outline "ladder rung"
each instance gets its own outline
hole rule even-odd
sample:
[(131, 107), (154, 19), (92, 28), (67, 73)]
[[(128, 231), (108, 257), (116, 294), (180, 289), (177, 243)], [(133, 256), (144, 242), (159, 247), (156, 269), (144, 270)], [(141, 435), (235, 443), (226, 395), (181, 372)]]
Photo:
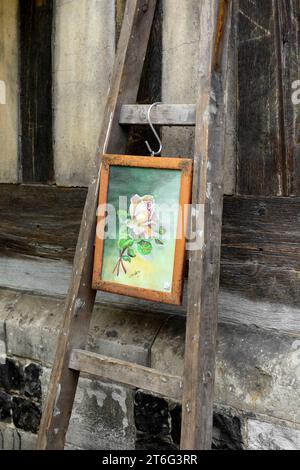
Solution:
[(156, 370), (131, 363), (107, 357), (94, 353), (83, 350), (79, 350), (73, 349), (71, 355), (69, 365), (70, 369), (99, 377), (154, 393), (174, 400), (180, 402), (182, 398), (182, 378), (174, 375), (162, 373)]
[[(192, 104), (177, 104), (171, 105), (161, 104), (153, 108), (151, 116), (152, 124), (164, 126), (195, 126), (196, 116), (196, 106)], [(119, 122), (122, 125), (148, 125), (147, 114), (148, 116), (149, 105), (122, 105)]]

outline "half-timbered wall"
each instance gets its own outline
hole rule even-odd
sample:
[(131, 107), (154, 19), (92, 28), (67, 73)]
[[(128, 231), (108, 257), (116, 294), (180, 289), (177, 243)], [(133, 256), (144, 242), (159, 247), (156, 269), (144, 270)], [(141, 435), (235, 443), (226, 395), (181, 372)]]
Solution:
[[(251, 414), (248, 429), (249, 448), (300, 447), (300, 420), (291, 404), (298, 401), (299, 378), (300, 218), (300, 152), (300, 4), (298, 0), (234, 0), (229, 67), (225, 168), (225, 191), (219, 307), (221, 325), (218, 363), (217, 402)], [(18, 0), (0, 0), (0, 80), (6, 84), (6, 104), (0, 104), (0, 183), (0, 223), (0, 294), (3, 293), (2, 310), (6, 327), (0, 331), (0, 365), (1, 361), (1, 339), (5, 331), (9, 333), (7, 351), (10, 356), (26, 356), (48, 368), (56, 339), (49, 343), (46, 333), (52, 323), (58, 328), (62, 305), (60, 299), (66, 294), (80, 221), (96, 148), (98, 134), (124, 8), (125, 0), (53, 0), (52, 59), (52, 155), (48, 154), (48, 170), (53, 168), (51, 185), (17, 186), (11, 183), (26, 182), (22, 169), (31, 159), (22, 154), (22, 127), (25, 117), (18, 105), (21, 86), (18, 69), (20, 26)], [(198, 0), (160, 0), (155, 20), (138, 102), (194, 103), (198, 72), (197, 53), (199, 29)], [(96, 350), (107, 353), (130, 354), (132, 361), (143, 356), (140, 362), (167, 369), (181, 364), (184, 333), (184, 307), (179, 310), (119, 297), (102, 295), (98, 300), (97, 312), (101, 311), (105, 325), (95, 327), (97, 339), (90, 340)], [(193, 129), (166, 129), (162, 130), (165, 155), (192, 155)], [(143, 140), (151, 138), (146, 129), (132, 128), (127, 152), (138, 154), (147, 152)], [(146, 311), (151, 312), (144, 330), (143, 346), (133, 344), (134, 319)], [(113, 314), (116, 336), (111, 337), (109, 317), (112, 302), (121, 309)], [(230, 411), (224, 422), (232, 424), (231, 432), (236, 433), (236, 415)], [(48, 0), (34, 0), (35, 9), (44, 8)], [(179, 314), (179, 319), (166, 321), (166, 314)], [(79, 444), (77, 426), (71, 442)], [(126, 395), (130, 413), (133, 420), (133, 404)], [(81, 408), (72, 420), (78, 425)], [(35, 332), (25, 325), (29, 317)], [(34, 293), (36, 297), (26, 296), (24, 292)], [(85, 440), (88, 447), (90, 436), (89, 431)], [(6, 288), (14, 290), (17, 294), (7, 293)], [(243, 439), (241, 430), (235, 440)], [(264, 416), (256, 419), (256, 412), (270, 417)], [(55, 319), (48, 319), (50, 309)], [(39, 340), (45, 349), (39, 351)], [(32, 183), (43, 182), (33, 177)], [(41, 320), (34, 322), (40, 312)], [(41, 295), (52, 297), (46, 301)], [(169, 411), (174, 419), (174, 409)]]

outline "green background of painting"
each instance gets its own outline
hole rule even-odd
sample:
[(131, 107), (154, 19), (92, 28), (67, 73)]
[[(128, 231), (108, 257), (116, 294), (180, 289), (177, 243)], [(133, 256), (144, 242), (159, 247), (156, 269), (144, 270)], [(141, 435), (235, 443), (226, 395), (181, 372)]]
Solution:
[[(102, 272), (101, 279), (105, 281), (131, 286), (163, 292), (171, 292), (173, 274), (176, 239), (167, 232), (164, 247), (157, 245), (154, 240), (152, 241), (153, 249), (151, 255), (143, 257), (139, 254), (132, 261), (132, 263), (124, 263), (128, 272), (126, 276), (121, 269), (119, 277), (113, 271), (119, 257), (118, 239), (110, 239), (105, 240)], [(163, 204), (179, 204), (181, 180), (181, 171), (177, 170), (171, 170), (114, 166), (110, 166), (110, 173), (107, 203), (113, 205), (118, 213), (119, 207), (119, 196), (126, 196), (128, 200), (128, 209), (129, 211), (130, 200), (133, 195), (137, 194), (141, 196), (150, 195), (154, 196), (156, 204), (160, 205)], [(178, 213), (172, 220), (170, 233), (176, 233), (178, 218)], [(170, 288), (165, 290), (165, 284), (169, 284)], [(119, 227), (117, 222), (117, 238), (118, 238)]]

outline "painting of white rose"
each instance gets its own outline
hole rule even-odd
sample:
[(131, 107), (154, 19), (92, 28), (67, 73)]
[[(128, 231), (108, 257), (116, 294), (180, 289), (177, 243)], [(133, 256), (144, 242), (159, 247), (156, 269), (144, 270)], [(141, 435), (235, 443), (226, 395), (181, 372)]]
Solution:
[(160, 246), (166, 245), (163, 237), (166, 233), (166, 229), (159, 222), (159, 218), (157, 213), (158, 207), (155, 202), (154, 196), (150, 195), (140, 196), (136, 194), (130, 198), (129, 214), (125, 211), (119, 211), (120, 230), (119, 245), (119, 254), (118, 261), (113, 271), (118, 277), (122, 271), (126, 276), (128, 267), (125, 267), (126, 263), (132, 263), (139, 260), (136, 257), (141, 256), (143, 257), (148, 256), (152, 253), (154, 243)]
[[(174, 285), (174, 268), (183, 269), (184, 257), (184, 247), (181, 251), (180, 256), (176, 260), (176, 249), (178, 241), (178, 226), (181, 221), (182, 170), (174, 164), (174, 168), (159, 168), (116, 165), (110, 165), (109, 169), (105, 166), (106, 180), (102, 187), (102, 195), (105, 191), (105, 202), (110, 214), (115, 214), (116, 222), (106, 227), (105, 239), (96, 243), (95, 265), (101, 265), (94, 275), (94, 285), (99, 286), (105, 290), (146, 298), (148, 292), (151, 299), (155, 297), (155, 293), (160, 294), (162, 299), (172, 296)], [(141, 161), (147, 157), (139, 157)], [(101, 244), (101, 249), (96, 247)]]

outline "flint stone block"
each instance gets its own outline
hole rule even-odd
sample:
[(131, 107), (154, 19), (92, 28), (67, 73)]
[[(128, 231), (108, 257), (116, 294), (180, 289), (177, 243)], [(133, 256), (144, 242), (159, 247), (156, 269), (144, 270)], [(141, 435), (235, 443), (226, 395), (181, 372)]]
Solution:
[[(135, 422), (137, 430), (137, 435), (136, 450), (173, 450), (179, 449), (181, 433), (181, 406), (157, 397), (138, 391), (135, 398)], [(242, 450), (245, 446), (243, 433), (244, 427), (244, 419), (235, 410), (224, 408), (215, 409), (214, 418), (213, 439), (212, 448), (219, 450)]]
[(23, 369), (21, 364), (17, 361), (10, 359), (6, 359), (5, 364), (0, 364), (0, 388), (8, 392), (21, 392), (23, 388), (24, 384)]
[(145, 394), (139, 390), (135, 396), (135, 424), (138, 431), (152, 435), (168, 436), (170, 432), (169, 419), (169, 413), (168, 402), (162, 398), (158, 398), (154, 396)]
[(12, 403), (13, 417), (13, 422), (16, 427), (25, 431), (29, 431), (33, 433), (37, 433), (38, 432), (41, 416), (41, 412), (40, 407), (36, 404), (29, 400), (24, 399), (20, 397), (13, 397)]
[(8, 394), (2, 391), (0, 391), (0, 421), (10, 423), (12, 418), (12, 397)]
[(245, 447), (244, 437), (244, 433), (245, 419), (234, 410), (226, 408), (226, 409), (215, 410), (213, 420), (213, 449), (220, 450), (243, 450)]
[(31, 363), (24, 368), (24, 395), (27, 397), (38, 400), (41, 400), (42, 396), (41, 384), (40, 377), (42, 373), (42, 369), (38, 364)]

